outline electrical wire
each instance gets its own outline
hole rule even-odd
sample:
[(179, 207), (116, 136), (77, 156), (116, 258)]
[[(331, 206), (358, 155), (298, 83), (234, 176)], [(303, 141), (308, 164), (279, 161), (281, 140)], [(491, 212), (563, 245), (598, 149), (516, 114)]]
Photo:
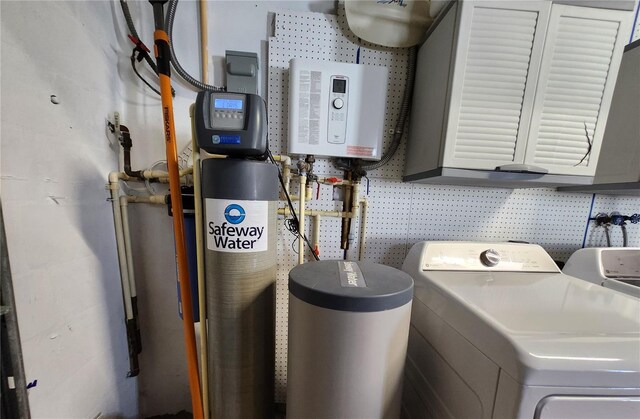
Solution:
[(293, 218), (285, 220), (285, 228), (297, 237), (291, 245), (295, 244), (298, 239), (302, 238), (309, 248), (316, 261), (320, 260), (309, 240), (304, 233), (299, 231), (299, 220), (288, 192), (286, 189), (283, 177), (278, 164), (275, 160), (270, 150), (267, 148), (267, 154), (270, 161), (277, 167), (280, 184), (285, 194), (292, 217)]
[(135, 62), (137, 61), (136, 54), (137, 49), (135, 47), (132, 52), (132, 54), (130, 58), (132, 68), (137, 77), (146, 85), (159, 96), (161, 95), (160, 91), (153, 87), (138, 71), (136, 67)]
[[(139, 55), (136, 59), (140, 62), (143, 58), (155, 75), (158, 75), (158, 71), (157, 66), (153, 59), (149, 54), (149, 50), (140, 39), (132, 19), (128, 4), (126, 0), (120, 0), (121, 6), (129, 32), (129, 38), (136, 46), (132, 54), (133, 56), (137, 50)], [(159, 91), (151, 86), (138, 72), (134, 62), (132, 60), (132, 67), (134, 72), (140, 80), (141, 80), (155, 92), (160, 95)], [(175, 96), (175, 91), (172, 86), (171, 90), (172, 96)]]
[[(193, 77), (183, 68), (178, 60), (174, 50), (173, 35), (172, 31), (178, 2), (178, 0), (170, 0), (166, 14), (166, 22), (165, 29), (170, 40), (169, 44), (170, 60), (177, 74), (188, 83), (199, 90), (218, 91), (225, 91), (226, 89), (222, 87), (219, 87), (203, 83)], [(202, 58), (207, 59), (207, 56)]]
[[(131, 35), (132, 35), (139, 40), (140, 38), (135, 27), (128, 5), (127, 0), (120, 0), (120, 4), (123, 12), (128, 29)], [(153, 59), (148, 54), (143, 57), (147, 63), (151, 68), (156, 75), (158, 74), (157, 66)]]
[(620, 227), (622, 232), (623, 240), (623, 247), (627, 247), (628, 243), (628, 239), (626, 226), (625, 224), (621, 224)]

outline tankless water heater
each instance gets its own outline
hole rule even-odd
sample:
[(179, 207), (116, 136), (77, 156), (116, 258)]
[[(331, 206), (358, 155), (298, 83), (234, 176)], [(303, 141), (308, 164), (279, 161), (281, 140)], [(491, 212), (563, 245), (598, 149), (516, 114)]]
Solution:
[(371, 160), (380, 160), (382, 151), (382, 141), (384, 134), (384, 123), (386, 112), (388, 71), (386, 67), (299, 59), (291, 59), (289, 71), (289, 153), (303, 155), (310, 154), (324, 156), (359, 158)]

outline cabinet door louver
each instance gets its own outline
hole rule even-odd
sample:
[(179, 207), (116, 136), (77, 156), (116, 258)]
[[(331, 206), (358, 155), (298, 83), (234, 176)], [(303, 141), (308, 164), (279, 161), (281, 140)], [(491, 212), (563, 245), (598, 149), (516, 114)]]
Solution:
[(504, 9), (504, 3), (489, 7), (483, 2), (468, 8), (470, 15), (462, 17), (461, 28), (470, 27), (466, 40), (458, 46), (463, 65), (460, 77), (461, 83), (454, 87), (453, 97), (458, 97), (457, 115), (452, 113), (449, 135), (452, 147), (445, 151), (445, 165), (471, 168), (494, 169), (499, 165), (523, 160), (524, 146), (517, 147), (521, 124), (521, 119), (535, 36), (540, 14), (540, 10), (518, 10)]
[(551, 12), (551, 18), (540, 72), (525, 162), (547, 168), (553, 173), (583, 175), (593, 175), (595, 168), (618, 67), (612, 70), (611, 65), (619, 38), (622, 34), (620, 15), (614, 11), (554, 5)]

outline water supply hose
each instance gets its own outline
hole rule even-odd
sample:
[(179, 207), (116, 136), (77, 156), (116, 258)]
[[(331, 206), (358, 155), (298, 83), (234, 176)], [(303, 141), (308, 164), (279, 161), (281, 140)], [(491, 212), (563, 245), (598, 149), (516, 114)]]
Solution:
[(167, 166), (169, 177), (171, 200), (174, 212), (173, 221), (178, 277), (182, 299), (183, 322), (193, 417), (197, 419), (203, 419), (203, 408), (198, 369), (198, 358), (193, 320), (193, 312), (188, 267), (187, 251), (184, 230), (184, 219), (181, 192), (173, 108), (173, 99), (171, 93), (169, 38), (164, 29), (164, 15), (163, 6), (166, 0), (149, 0), (153, 7), (155, 27), (154, 37), (155, 49), (160, 85), (166, 150)]
[[(184, 80), (199, 90), (218, 91), (225, 91), (226, 89), (222, 87), (218, 87), (203, 83), (193, 77), (182, 67), (175, 54), (173, 42), (170, 42), (169, 47), (170, 59), (174, 69)], [(169, 3), (166, 15), (166, 32), (170, 40), (173, 38), (172, 32), (174, 23), (178, 0), (170, 0)], [(204, 61), (208, 57), (203, 57)]]

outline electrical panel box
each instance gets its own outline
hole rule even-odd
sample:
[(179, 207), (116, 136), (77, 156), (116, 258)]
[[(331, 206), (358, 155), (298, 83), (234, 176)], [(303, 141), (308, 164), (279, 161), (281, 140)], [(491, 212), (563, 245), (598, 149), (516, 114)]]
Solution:
[(301, 59), (291, 59), (289, 69), (289, 135), (288, 150), (290, 154), (356, 158), (378, 161), (381, 157), (387, 99), (387, 85), (388, 71), (386, 67), (373, 66)]

